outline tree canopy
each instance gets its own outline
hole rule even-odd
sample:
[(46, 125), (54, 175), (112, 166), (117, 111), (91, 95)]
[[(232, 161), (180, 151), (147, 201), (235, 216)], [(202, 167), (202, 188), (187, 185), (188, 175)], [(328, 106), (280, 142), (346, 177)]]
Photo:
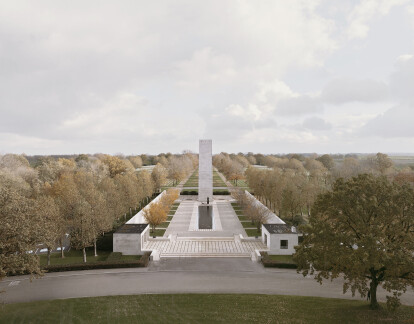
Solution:
[(304, 241), (297, 249), (295, 257), (298, 264), (298, 269), (303, 275), (314, 274), (317, 281), (321, 283), (323, 279), (336, 278), (343, 274), (344, 278), (344, 292), (351, 288), (352, 293), (359, 292), (362, 297), (367, 296), (371, 299), (371, 308), (378, 308), (376, 293), (378, 284), (393, 294), (387, 297), (387, 305), (396, 307), (399, 303), (398, 297), (410, 286), (414, 284), (414, 191), (407, 185), (400, 185), (389, 181), (383, 176), (378, 177), (367, 174), (363, 174), (345, 181), (341, 178), (334, 183), (332, 191), (319, 195), (314, 204), (308, 225), (302, 229), (304, 233)]

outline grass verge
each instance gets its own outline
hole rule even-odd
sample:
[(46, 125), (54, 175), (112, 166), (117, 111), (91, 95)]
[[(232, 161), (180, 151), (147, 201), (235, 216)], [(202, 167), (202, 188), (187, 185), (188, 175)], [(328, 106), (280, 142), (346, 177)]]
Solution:
[(143, 323), (323, 323), (410, 323), (414, 317), (414, 307), (402, 306), (395, 312), (391, 313), (384, 309), (373, 311), (368, 308), (368, 303), (364, 301), (295, 296), (232, 294), (177, 294), (175, 295), (149, 295), (113, 296), (90, 298), (78, 298), (27, 303), (0, 305), (0, 323), (7, 323)]

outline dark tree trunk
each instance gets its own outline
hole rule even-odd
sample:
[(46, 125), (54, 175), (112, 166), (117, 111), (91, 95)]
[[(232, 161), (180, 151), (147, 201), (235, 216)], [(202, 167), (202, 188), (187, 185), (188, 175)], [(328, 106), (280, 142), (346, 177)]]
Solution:
[(98, 256), (97, 252), (97, 248), (96, 239), (94, 241), (94, 256), (97, 257)]
[(378, 309), (379, 307), (379, 305), (377, 301), (377, 297), (376, 292), (377, 294), (377, 288), (378, 284), (376, 280), (372, 280), (370, 284), (370, 289), (369, 293), (370, 301), (370, 308), (373, 309)]
[(50, 265), (50, 257), (51, 253), (50, 248), (47, 248), (47, 265)]
[(61, 254), (61, 258), (64, 258), (65, 257), (64, 254), (63, 240), (61, 237), (59, 241), (60, 241)]

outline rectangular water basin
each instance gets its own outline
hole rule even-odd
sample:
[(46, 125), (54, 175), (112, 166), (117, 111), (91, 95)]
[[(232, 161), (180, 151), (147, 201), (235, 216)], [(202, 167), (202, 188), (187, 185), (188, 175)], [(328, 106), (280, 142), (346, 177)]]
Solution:
[(213, 229), (213, 207), (209, 205), (200, 205), (198, 208), (199, 215), (198, 216), (198, 228), (201, 229)]

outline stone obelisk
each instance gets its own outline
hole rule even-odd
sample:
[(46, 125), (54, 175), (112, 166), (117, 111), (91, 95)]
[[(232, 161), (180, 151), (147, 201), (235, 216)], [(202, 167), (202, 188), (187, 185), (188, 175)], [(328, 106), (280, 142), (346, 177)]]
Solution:
[(212, 140), (206, 139), (208, 140), (199, 140), (199, 177), (198, 184), (199, 182), (198, 189), (198, 201), (206, 203), (208, 197), (211, 202), (212, 201), (213, 195), (213, 190), (212, 157)]

